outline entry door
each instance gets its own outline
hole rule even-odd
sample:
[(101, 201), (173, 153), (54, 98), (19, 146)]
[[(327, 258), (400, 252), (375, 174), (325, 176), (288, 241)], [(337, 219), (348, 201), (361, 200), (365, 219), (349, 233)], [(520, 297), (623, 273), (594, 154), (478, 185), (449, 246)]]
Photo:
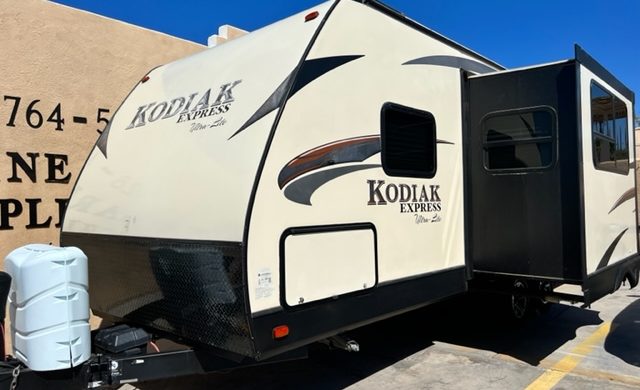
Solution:
[(466, 169), (469, 252), (474, 271), (563, 280), (581, 280), (581, 257), (579, 199), (577, 116), (575, 62), (557, 64), (470, 78), (466, 84), (468, 109), (467, 122)]

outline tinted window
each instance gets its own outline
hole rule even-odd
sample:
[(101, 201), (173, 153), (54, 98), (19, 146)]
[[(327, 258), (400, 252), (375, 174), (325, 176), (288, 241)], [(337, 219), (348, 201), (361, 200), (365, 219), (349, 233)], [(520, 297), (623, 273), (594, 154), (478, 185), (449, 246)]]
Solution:
[(627, 108), (626, 104), (595, 83), (591, 84), (591, 123), (593, 139), (593, 158), (596, 169), (605, 170), (623, 174), (627, 174), (629, 169), (628, 130)]
[(484, 160), (485, 168), (489, 170), (504, 170), (515, 171), (550, 167), (552, 165), (555, 153), (555, 131), (556, 117), (554, 111), (549, 108), (536, 108), (534, 109), (521, 110), (490, 114), (483, 120), (482, 126), (484, 137)]
[(434, 176), (436, 171), (436, 126), (434, 116), (430, 113), (391, 103), (383, 105), (381, 122), (382, 150), (382, 162), (384, 170), (389, 176), (404, 176), (430, 178)]

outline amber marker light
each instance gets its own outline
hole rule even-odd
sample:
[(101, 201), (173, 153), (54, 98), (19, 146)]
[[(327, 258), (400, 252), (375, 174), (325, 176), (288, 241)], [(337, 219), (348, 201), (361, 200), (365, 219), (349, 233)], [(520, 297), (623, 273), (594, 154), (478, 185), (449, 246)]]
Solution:
[(311, 21), (319, 16), (319, 12), (317, 11), (313, 11), (305, 16), (305, 22)]
[(273, 328), (272, 333), (273, 339), (276, 339), (274, 340), (285, 338), (289, 333), (289, 329), (287, 325), (281, 325)]

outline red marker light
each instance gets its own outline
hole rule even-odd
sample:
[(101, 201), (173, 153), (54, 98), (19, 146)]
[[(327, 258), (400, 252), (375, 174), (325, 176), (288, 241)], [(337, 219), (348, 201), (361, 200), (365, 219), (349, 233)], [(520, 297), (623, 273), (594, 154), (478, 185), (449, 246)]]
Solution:
[(273, 339), (281, 339), (289, 335), (289, 329), (287, 325), (282, 325), (274, 327), (272, 333)]
[(145, 76), (141, 79), (141, 82), (144, 83), (150, 79), (151, 78), (147, 75)]
[(305, 16), (305, 22), (311, 21), (319, 16), (319, 12), (317, 11), (313, 11)]

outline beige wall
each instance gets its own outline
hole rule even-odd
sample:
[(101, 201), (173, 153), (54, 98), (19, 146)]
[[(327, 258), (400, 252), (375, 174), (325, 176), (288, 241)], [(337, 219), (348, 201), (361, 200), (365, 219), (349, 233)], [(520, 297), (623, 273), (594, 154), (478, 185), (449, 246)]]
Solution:
[[(60, 213), (88, 153), (105, 123), (98, 118), (109, 118), (137, 81), (156, 66), (204, 49), (204, 46), (75, 9), (39, 0), (0, 0), (0, 46), (2, 55), (0, 64), (0, 260), (11, 250), (30, 242), (58, 243)], [(26, 166), (26, 173), (18, 162)]]
[(640, 127), (636, 127), (638, 128), (635, 128), (635, 155), (636, 161), (639, 160), (640, 160)]

